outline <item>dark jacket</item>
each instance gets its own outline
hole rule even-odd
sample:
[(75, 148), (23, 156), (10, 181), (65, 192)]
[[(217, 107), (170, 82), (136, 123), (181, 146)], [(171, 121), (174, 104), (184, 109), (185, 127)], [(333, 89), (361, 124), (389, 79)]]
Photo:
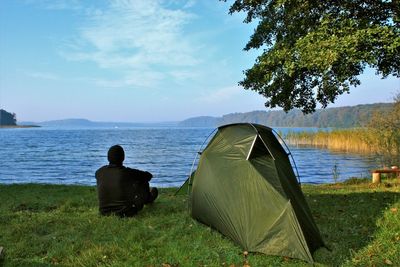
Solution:
[(102, 215), (115, 214), (122, 217), (134, 215), (143, 208), (144, 203), (149, 193), (149, 182), (152, 177), (151, 173), (118, 165), (111, 164), (102, 167), (96, 171), (95, 177), (96, 176), (99, 206), (99, 210)]

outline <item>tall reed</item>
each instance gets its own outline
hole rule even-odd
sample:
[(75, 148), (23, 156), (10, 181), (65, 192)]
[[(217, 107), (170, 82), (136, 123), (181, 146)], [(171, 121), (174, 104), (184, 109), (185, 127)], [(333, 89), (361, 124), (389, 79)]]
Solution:
[(365, 153), (378, 153), (378, 149), (377, 145), (372, 143), (369, 138), (370, 134), (368, 130), (364, 128), (355, 128), (353, 129), (344, 129), (329, 131), (307, 132), (288, 132), (285, 136), (285, 138), (289, 144), (297, 146), (312, 146), (319, 147), (348, 152)]
[(307, 132), (294, 133), (290, 132), (285, 136), (289, 144), (296, 145), (303, 145), (323, 147), (330, 149), (349, 152), (366, 153), (375, 153), (381, 160), (382, 165), (390, 166), (393, 165), (400, 165), (400, 91), (394, 98), (394, 102), (393, 107), (389, 110), (376, 110), (373, 114), (369, 122), (365, 128), (359, 128), (335, 130), (327, 132), (321, 131), (313, 133)]

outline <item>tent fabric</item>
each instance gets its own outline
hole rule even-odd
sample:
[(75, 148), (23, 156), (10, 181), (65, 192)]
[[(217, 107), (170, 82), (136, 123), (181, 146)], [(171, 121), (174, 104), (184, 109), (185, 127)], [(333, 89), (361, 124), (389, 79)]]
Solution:
[(197, 168), (185, 186), (185, 191), (189, 192), (191, 216), (201, 222), (216, 229), (247, 251), (298, 258), (313, 263), (312, 253), (324, 244), (292, 168), (287, 154), (278, 141), (270, 128), (257, 124), (241, 123), (219, 127), (217, 132), (202, 153)]

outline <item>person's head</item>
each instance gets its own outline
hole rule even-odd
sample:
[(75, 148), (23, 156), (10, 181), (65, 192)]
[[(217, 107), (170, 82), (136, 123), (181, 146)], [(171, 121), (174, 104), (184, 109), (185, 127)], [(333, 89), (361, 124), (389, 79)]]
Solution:
[(110, 164), (117, 165), (122, 165), (123, 161), (124, 161), (125, 155), (123, 148), (119, 145), (115, 145), (111, 147), (110, 148), (108, 152), (108, 160)]

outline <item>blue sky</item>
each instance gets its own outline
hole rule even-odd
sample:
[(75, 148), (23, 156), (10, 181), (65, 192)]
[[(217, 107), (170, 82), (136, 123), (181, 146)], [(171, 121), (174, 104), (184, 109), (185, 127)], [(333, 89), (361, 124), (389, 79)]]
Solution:
[[(19, 121), (39, 121), (69, 118), (85, 118), (97, 121), (116, 121), (139, 122), (174, 121), (202, 115), (220, 116), (227, 113), (251, 111), (264, 109), (264, 99), (255, 92), (244, 90), (236, 85), (243, 77), (242, 71), (252, 66), (255, 58), (261, 51), (242, 51), (255, 26), (242, 23), (243, 14), (228, 15), (230, 0), (226, 3), (215, 0), (63, 0), (0, 0), (0, 108), (16, 113)], [(342, 96), (330, 107), (380, 102), (390, 102), (400, 89), (400, 79), (391, 78), (383, 80), (374, 75), (374, 70), (366, 70), (361, 77), (362, 85), (352, 89), (350, 94)]]

